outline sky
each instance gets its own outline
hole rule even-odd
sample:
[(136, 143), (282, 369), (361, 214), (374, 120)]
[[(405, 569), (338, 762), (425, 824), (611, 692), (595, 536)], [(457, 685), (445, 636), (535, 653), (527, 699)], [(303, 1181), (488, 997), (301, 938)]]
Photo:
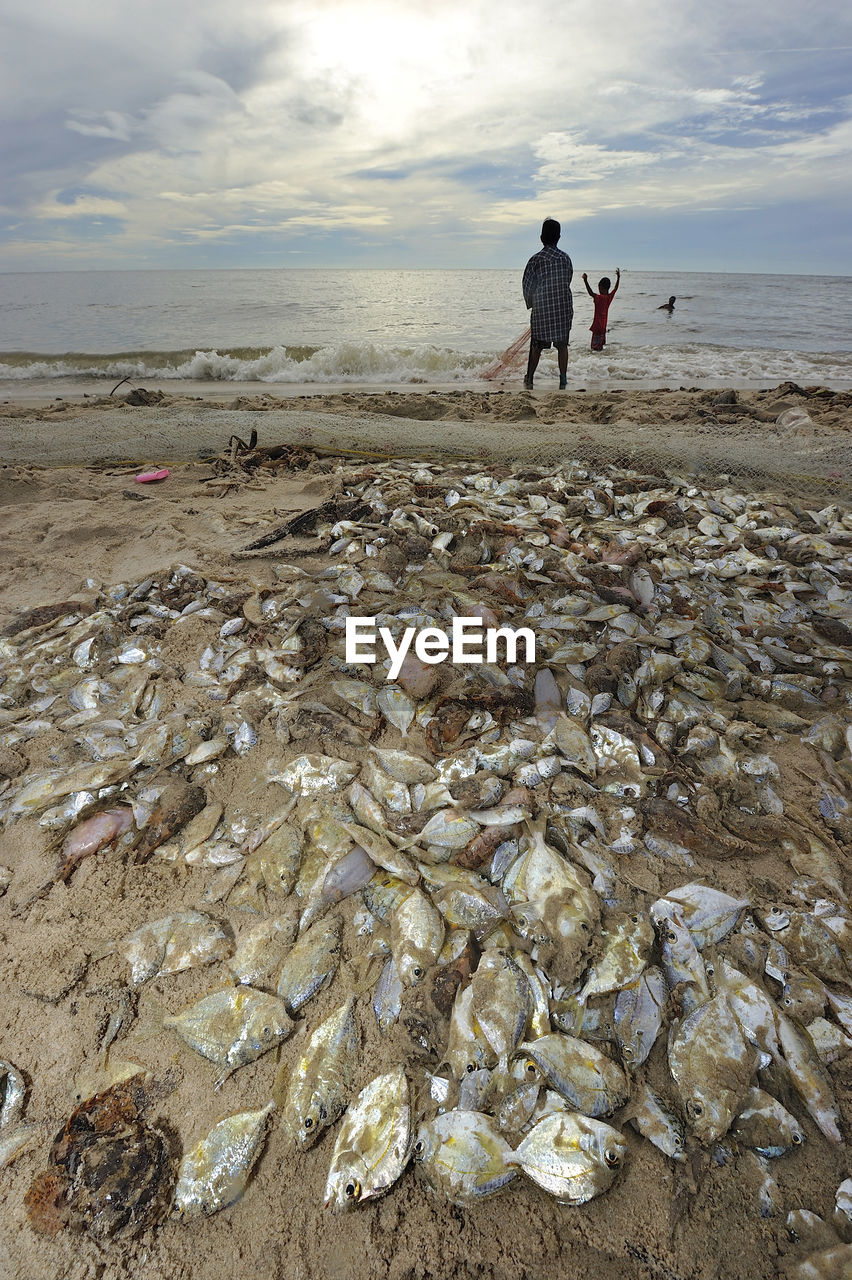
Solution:
[(562, 245), (577, 259), (641, 270), (700, 270), (852, 274), (852, 9), (846, 0), (567, 0), (540, 6), (525, 0), (176, 0), (4, 0), (0, 28), (0, 271), (200, 267), (515, 267), (537, 249), (541, 219), (551, 215), (563, 223)]

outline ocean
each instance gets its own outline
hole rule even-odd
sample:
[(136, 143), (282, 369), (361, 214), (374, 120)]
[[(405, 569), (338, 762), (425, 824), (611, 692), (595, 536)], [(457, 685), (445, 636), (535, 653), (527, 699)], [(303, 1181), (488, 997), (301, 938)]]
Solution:
[[(281, 390), (407, 386), (494, 386), (481, 380), (482, 371), (524, 330), (528, 320), (520, 290), (521, 263), (517, 270), (372, 270), (302, 269), (42, 272), (0, 274), (0, 384), (12, 393), (37, 379), (58, 389), (68, 379), (100, 389), (118, 378), (268, 384)], [(600, 354), (588, 350), (592, 303), (575, 266), (575, 315), (569, 366), (569, 387), (773, 386), (784, 380), (852, 389), (852, 277), (625, 271), (611, 310), (607, 348)], [(536, 383), (544, 390), (556, 366), (553, 353), (545, 354)], [(614, 266), (587, 270), (594, 288), (603, 273), (614, 277)], [(657, 309), (672, 293), (678, 299), (671, 315)], [(523, 371), (516, 365), (506, 382), (518, 382)]]

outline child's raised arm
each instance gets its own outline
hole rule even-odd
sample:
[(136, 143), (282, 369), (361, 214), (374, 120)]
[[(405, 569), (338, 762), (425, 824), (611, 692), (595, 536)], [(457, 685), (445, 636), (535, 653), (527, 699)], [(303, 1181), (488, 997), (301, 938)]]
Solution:
[(620, 268), (616, 268), (616, 280), (615, 285), (610, 296), (613, 298), (619, 287), (620, 281)]
[(588, 282), (587, 273), (584, 272), (582, 276), (586, 289), (590, 296), (594, 297), (595, 296), (594, 292), (590, 286)]

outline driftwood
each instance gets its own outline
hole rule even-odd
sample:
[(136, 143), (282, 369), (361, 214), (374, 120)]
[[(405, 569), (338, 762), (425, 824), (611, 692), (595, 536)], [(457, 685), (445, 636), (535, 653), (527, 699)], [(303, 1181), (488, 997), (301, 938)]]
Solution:
[(310, 532), (320, 520), (332, 517), (335, 521), (346, 518), (357, 520), (370, 513), (372, 507), (358, 499), (342, 499), (338, 497), (332, 497), (318, 506), (295, 514), (286, 521), (247, 545), (243, 550), (248, 553), (266, 547), (290, 535)]

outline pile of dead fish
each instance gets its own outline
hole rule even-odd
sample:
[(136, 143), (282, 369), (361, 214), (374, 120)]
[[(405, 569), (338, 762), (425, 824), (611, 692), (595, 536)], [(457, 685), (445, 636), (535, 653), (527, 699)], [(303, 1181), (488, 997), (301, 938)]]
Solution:
[[(315, 526), (316, 544), (263, 578), (248, 559), (224, 582), (183, 567), (137, 584), (98, 587), (18, 619), (0, 648), (0, 819), (38, 821), (56, 848), (57, 870), (41, 897), (93, 855), (150, 864), (179, 859), (207, 874), (191, 910), (147, 923), (116, 943), (134, 986), (193, 965), (215, 964), (224, 984), (164, 1024), (225, 1076), (287, 1041), (296, 1021), (307, 1020), (307, 1046), (294, 1063), (283, 1054), (273, 1098), (297, 1152), (335, 1125), (326, 1203), (344, 1209), (389, 1190), (412, 1159), (431, 1188), (464, 1205), (527, 1178), (563, 1203), (579, 1204), (609, 1188), (626, 1158), (626, 1122), (675, 1162), (725, 1141), (759, 1160), (769, 1205), (776, 1191), (767, 1162), (805, 1141), (843, 1140), (830, 1072), (852, 1045), (852, 932), (843, 869), (851, 831), (852, 515), (782, 499), (612, 468), (597, 475), (576, 466), (492, 472), (400, 462), (340, 472), (349, 517)], [(345, 629), (348, 617), (372, 618), (398, 642), (405, 628), (448, 630), (458, 616), (535, 632), (537, 662), (427, 663), (409, 651), (392, 681), (381, 648), (374, 663), (346, 661)], [(271, 1106), (224, 1120), (181, 1164), (171, 1202), (181, 1214), (210, 1213), (240, 1195), (274, 1116)], [(360, 1089), (363, 1018), (374, 1016), (389, 1042), (404, 1026), (409, 1050)], [(248, 756), (266, 785), (263, 811), (225, 811), (216, 784)], [(65, 1215), (83, 1192), (68, 1182), (66, 1150), (90, 1124), (85, 1111), (56, 1138), (50, 1174)], [(125, 1096), (115, 1124), (160, 1149)], [(336, 980), (338, 1009), (312, 1026), (311, 999)]]

